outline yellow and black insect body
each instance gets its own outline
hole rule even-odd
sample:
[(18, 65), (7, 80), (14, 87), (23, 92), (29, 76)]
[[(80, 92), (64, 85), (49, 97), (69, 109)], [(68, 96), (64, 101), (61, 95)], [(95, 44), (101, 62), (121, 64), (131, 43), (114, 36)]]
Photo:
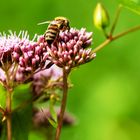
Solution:
[(53, 21), (49, 21), (41, 23), (40, 24), (50, 23), (48, 26), (48, 27), (44, 35), (45, 41), (50, 45), (55, 41), (56, 41), (57, 38), (59, 34), (60, 30), (65, 31), (65, 30), (69, 30), (70, 28), (68, 19), (64, 17), (56, 17)]
[(59, 30), (60, 26), (59, 28), (60, 24), (59, 25), (56, 21), (52, 21), (48, 26), (48, 27), (44, 35), (44, 38), (46, 42), (50, 45), (55, 41), (58, 36), (60, 29)]

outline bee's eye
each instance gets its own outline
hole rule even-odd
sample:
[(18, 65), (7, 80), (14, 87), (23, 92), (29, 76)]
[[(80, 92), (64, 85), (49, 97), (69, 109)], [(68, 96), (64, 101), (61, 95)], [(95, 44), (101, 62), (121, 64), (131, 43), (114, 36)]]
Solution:
[(60, 27), (61, 30), (63, 28), (63, 24), (61, 24)]
[(69, 22), (67, 22), (67, 26), (69, 26)]

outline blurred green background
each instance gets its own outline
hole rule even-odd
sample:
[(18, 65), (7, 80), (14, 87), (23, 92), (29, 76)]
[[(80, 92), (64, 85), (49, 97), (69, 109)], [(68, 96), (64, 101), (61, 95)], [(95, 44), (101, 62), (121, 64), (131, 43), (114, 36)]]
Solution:
[[(71, 127), (64, 127), (62, 133), (61, 140), (132, 140), (140, 140), (140, 38), (140, 31), (137, 31), (113, 42), (105, 48), (98, 52), (95, 60), (74, 70), (70, 76), (72, 82), (75, 86), (69, 91), (69, 95), (67, 109), (75, 115), (77, 119), (77, 121), (75, 125)], [(72, 27), (80, 28), (84, 27), (93, 32), (93, 43), (92, 48), (94, 48), (101, 43), (105, 39), (101, 32), (96, 29), (93, 24), (93, 10), (98, 0), (28, 0), (7, 0), (1, 1), (0, 8), (0, 30), (1, 32), (10, 30), (19, 32), (19, 30), (27, 30), (32, 38), (35, 33), (43, 34), (47, 27), (47, 25), (37, 26), (37, 23), (47, 20), (51, 20), (57, 16), (64, 16), (68, 18)], [(140, 17), (127, 9), (123, 9), (120, 16), (115, 33), (117, 33), (132, 26), (140, 24)], [(108, 10), (110, 15), (111, 23), (113, 20), (118, 3), (114, 0), (103, 0), (101, 1)], [(32, 134), (29, 139), (40, 140), (44, 140), (40, 134)]]

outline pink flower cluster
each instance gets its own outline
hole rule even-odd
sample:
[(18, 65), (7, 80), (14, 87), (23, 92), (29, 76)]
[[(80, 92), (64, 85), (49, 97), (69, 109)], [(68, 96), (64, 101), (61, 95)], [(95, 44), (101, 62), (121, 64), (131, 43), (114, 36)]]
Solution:
[(92, 32), (86, 32), (86, 29), (82, 28), (81, 30), (76, 30), (78, 29), (71, 28), (70, 31), (62, 31), (59, 33), (59, 37), (57, 41), (52, 44), (50, 45), (52, 46), (47, 46), (47, 48), (46, 57), (52, 62), (58, 66), (62, 68), (65, 67), (66, 69), (70, 69), (72, 68), (88, 62), (95, 58), (96, 54), (92, 52), (91, 48), (86, 48), (91, 45), (92, 39)]
[[(23, 77), (27, 77), (25, 76), (35, 72), (39, 69), (41, 69), (45, 68), (48, 63), (51, 63), (45, 60), (47, 59), (45, 56), (44, 52), (46, 52), (45, 46), (41, 45), (37, 42), (33, 40), (30, 41), (29, 38), (29, 34), (28, 36), (27, 32), (21, 31), (17, 36), (15, 32), (13, 34), (11, 31), (9, 35), (3, 34), (0, 35), (0, 66), (3, 71), (9, 73), (9, 75), (16, 75), (10, 80), (14, 80), (15, 76), (17, 78), (16, 79), (20, 81), (23, 80)], [(3, 79), (2, 76), (1, 79)], [(13, 73), (15, 72), (16, 74)], [(45, 57), (46, 59), (44, 59)], [(36, 39), (36, 36), (35, 37)]]
[(22, 81), (28, 76), (32, 75), (41, 70), (43, 70), (49, 68), (54, 64), (61, 68), (65, 68), (70, 70), (72, 68), (88, 62), (95, 58), (96, 54), (92, 52), (91, 48), (87, 47), (91, 45), (92, 39), (92, 33), (90, 32), (86, 32), (86, 29), (77, 30), (77, 29), (72, 28), (68, 31), (60, 31), (58, 38), (50, 45), (48, 45), (46, 41), (45, 43), (44, 37), (43, 35), (38, 37), (38, 38), (36, 42), (35, 40), (37, 38), (36, 35), (34, 40), (29, 40), (29, 34), (28, 36), (27, 32), (21, 31), (17, 36), (15, 32), (14, 33), (10, 32), (7, 36), (4, 32), (4, 34), (0, 34), (0, 70), (1, 68), (0, 75), (0, 79), (6, 79), (2, 76), (6, 73), (7, 73), (11, 76), (8, 80), (13, 80)]

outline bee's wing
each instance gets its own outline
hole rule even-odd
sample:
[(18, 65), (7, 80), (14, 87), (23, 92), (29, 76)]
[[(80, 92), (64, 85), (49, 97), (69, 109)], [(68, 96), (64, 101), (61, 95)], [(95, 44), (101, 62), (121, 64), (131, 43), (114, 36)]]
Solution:
[(36, 24), (38, 25), (41, 25), (53, 22), (51, 21), (45, 21), (40, 23)]

